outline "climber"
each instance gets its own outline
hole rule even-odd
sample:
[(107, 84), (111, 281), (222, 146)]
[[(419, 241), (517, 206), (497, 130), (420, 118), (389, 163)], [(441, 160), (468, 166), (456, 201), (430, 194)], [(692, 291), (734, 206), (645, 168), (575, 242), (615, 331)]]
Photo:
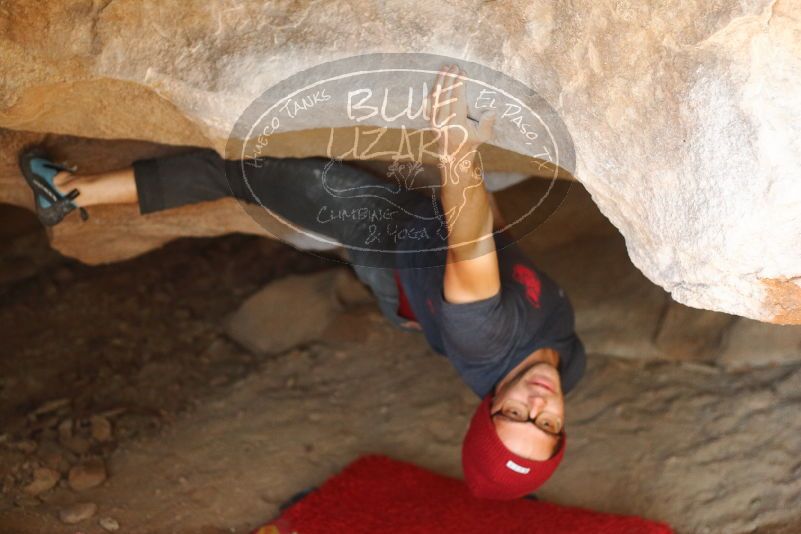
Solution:
[[(496, 118), (488, 111), (477, 121), (468, 116), (463, 84), (465, 72), (455, 65), (442, 67), (425, 105), (436, 140), (442, 179), (435, 201), (414, 190), (390, 191), (385, 180), (346, 162), (321, 158), (259, 158), (258, 165), (244, 164), (255, 160), (225, 160), (211, 149), (196, 149), (174, 155), (135, 161), (130, 167), (97, 174), (77, 174), (74, 169), (54, 162), (41, 147), (21, 151), (19, 167), (33, 191), (37, 213), (44, 225), (55, 225), (76, 208), (85, 221), (91, 205), (137, 203), (141, 215), (184, 205), (231, 196), (248, 203), (262, 205), (266, 211), (312, 233), (332, 238), (346, 247), (348, 259), (360, 279), (370, 287), (383, 314), (399, 329), (422, 332), (433, 349), (448, 358), (463, 380), (481, 399), (462, 443), (462, 462), (466, 483), (478, 498), (511, 499), (526, 496), (545, 482), (561, 462), (566, 446), (564, 396), (584, 375), (585, 351), (575, 332), (572, 306), (562, 289), (531, 262), (511, 238), (484, 183), (478, 147), (490, 138)], [(355, 214), (366, 206), (382, 216), (320, 216), (332, 213)]]

